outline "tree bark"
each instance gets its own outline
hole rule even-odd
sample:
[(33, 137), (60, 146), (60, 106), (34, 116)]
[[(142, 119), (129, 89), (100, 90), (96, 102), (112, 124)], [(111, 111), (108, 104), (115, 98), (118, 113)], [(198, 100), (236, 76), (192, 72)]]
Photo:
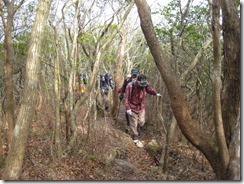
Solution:
[(119, 84), (121, 80), (122, 76), (122, 69), (121, 71), (123, 64), (125, 52), (125, 48), (126, 36), (127, 32), (125, 28), (122, 32), (121, 30), (121, 35), (120, 33), (121, 39), (119, 45), (119, 47), (116, 61), (116, 68), (114, 72), (114, 80), (116, 85), (115, 86), (113, 92), (113, 105), (111, 109), (111, 113), (113, 117), (116, 117), (116, 112), (119, 101), (118, 103), (118, 90)]
[(229, 146), (235, 127), (239, 109), (240, 105), (240, 68), (241, 70), (240, 63), (240, 40), (241, 42), (240, 33), (240, 20), (237, 9), (236, 1), (221, 0), (222, 17), (223, 37), (224, 43), (223, 48), (224, 52), (223, 69), (223, 74), (224, 78), (223, 85), (222, 106), (222, 110), (224, 125), (226, 135), (227, 145)]
[(239, 113), (236, 126), (235, 128), (235, 132), (234, 132), (232, 140), (230, 144), (230, 163), (228, 173), (228, 179), (233, 180), (239, 180), (241, 179), (240, 168), (241, 159), (240, 158), (240, 110)]
[(56, 152), (58, 159), (61, 159), (61, 153), (62, 149), (61, 142), (61, 125), (60, 106), (60, 98), (61, 100), (60, 93), (60, 82), (61, 84), (60, 75), (60, 68), (59, 53), (59, 49), (57, 31), (55, 26), (54, 30), (55, 54), (55, 66), (54, 70), (55, 76), (54, 89), (55, 87), (55, 144)]
[(219, 0), (213, 0), (212, 7), (212, 28), (213, 46), (214, 62), (213, 67), (214, 65), (213, 78), (213, 103), (214, 117), (214, 121), (216, 133), (216, 139), (218, 143), (219, 148), (220, 160), (221, 158), (220, 164), (223, 169), (221, 173), (217, 174), (219, 175), (223, 175), (220, 177), (223, 178), (227, 176), (227, 170), (229, 162), (229, 152), (227, 147), (223, 125), (221, 106), (221, 53), (220, 32), (220, 7)]
[(160, 164), (163, 169), (163, 173), (166, 174), (168, 174), (168, 160), (169, 150), (171, 143), (171, 141), (174, 135), (177, 122), (176, 121), (175, 117), (173, 116), (172, 120), (168, 128), (167, 134), (165, 147), (164, 148), (164, 152), (161, 157), (160, 160)]
[(19, 178), (21, 169), (23, 163), (29, 131), (29, 127), (31, 120), (32, 122), (35, 106), (36, 94), (37, 92), (38, 74), (40, 59), (41, 43), (44, 33), (47, 18), (49, 14), (49, 10), (51, 2), (51, 0), (39, 0), (38, 3), (37, 11), (31, 37), (30, 47), (28, 51), (27, 63), (26, 70), (26, 78), (24, 90), (23, 94), (23, 99), (17, 119), (17, 122), (15, 127), (12, 141), (11, 146), (4, 170), (3, 176), (4, 180), (16, 180)]
[[(4, 28), (4, 35), (5, 33), (4, 42), (4, 61), (5, 83), (4, 81), (5, 86), (6, 104), (5, 109), (6, 107), (6, 123), (8, 126), (7, 141), (8, 139), (8, 147), (11, 143), (12, 135), (13, 135), (14, 125), (15, 124), (14, 119), (14, 91), (13, 70), (13, 42), (12, 37), (13, 21), (15, 12), (14, 11), (14, 1), (10, 2), (6, 1), (5, 3), (7, 10), (7, 16), (5, 21), (5, 17), (4, 12), (5, 11), (1, 11), (1, 15)], [(3, 10), (3, 1), (1, 1), (0, 4), (2, 10)]]

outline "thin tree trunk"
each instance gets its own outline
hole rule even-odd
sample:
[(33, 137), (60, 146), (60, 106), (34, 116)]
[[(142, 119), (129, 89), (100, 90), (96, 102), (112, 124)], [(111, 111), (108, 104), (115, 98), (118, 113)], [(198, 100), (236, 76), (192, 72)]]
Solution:
[(60, 104), (60, 77), (59, 54), (59, 48), (57, 36), (57, 31), (55, 27), (54, 31), (55, 39), (54, 37), (55, 43), (55, 49), (56, 53), (55, 64), (55, 81), (54, 85), (55, 89), (55, 120), (56, 118), (55, 125), (55, 142), (56, 152), (58, 159), (61, 159), (61, 150), (62, 152), (61, 143), (61, 129)]
[(174, 135), (177, 122), (176, 121), (175, 117), (173, 116), (171, 123), (168, 129), (167, 134), (166, 143), (164, 148), (164, 152), (161, 157), (160, 160), (160, 165), (161, 165), (163, 169), (163, 173), (166, 174), (168, 174), (168, 155), (171, 141)]
[(211, 44), (213, 40), (212, 39), (211, 37), (210, 39), (209, 39), (205, 42), (200, 50), (195, 57), (193, 61), (190, 65), (184, 72), (181, 76), (181, 77), (182, 82), (187, 75), (188, 74), (191, 72), (200, 60), (200, 59), (202, 56), (204, 52)]
[(73, 39), (71, 55), (69, 56), (71, 56), (70, 61), (71, 59), (71, 68), (69, 80), (69, 106), (70, 114), (71, 132), (71, 136), (69, 144), (69, 147), (72, 148), (75, 142), (77, 135), (77, 134), (76, 115), (74, 109), (75, 100), (74, 99), (74, 88), (76, 81), (75, 83), (76, 65), (78, 56), (77, 55), (78, 45), (77, 41), (78, 35), (78, 18), (80, 15), (80, 8), (82, 4), (82, 1), (78, 1), (78, 5), (77, 3), (76, 10), (74, 20), (72, 25), (73, 33)]
[[(0, 138), (0, 168), (2, 168), (4, 161), (4, 153), (3, 144), (3, 140), (1, 136)], [(2, 122), (4, 121), (1, 121), (2, 116), (1, 107), (0, 108), (0, 135), (2, 135), (2, 131), (3, 123)]]
[(221, 172), (216, 174), (222, 177), (220, 178), (223, 178), (227, 176), (226, 174), (229, 162), (229, 153), (226, 142), (223, 124), (221, 106), (221, 95), (220, 97), (221, 91), (221, 54), (220, 33), (220, 27), (219, 23), (220, 17), (220, 7), (219, 0), (213, 0), (212, 9), (212, 25), (213, 43), (214, 61), (213, 82), (213, 101), (214, 117), (214, 121), (216, 132), (216, 137), (219, 147), (220, 161), (221, 159), (220, 164), (223, 169)]
[[(4, 28), (4, 35), (5, 33), (4, 42), (4, 60), (5, 60), (4, 64), (5, 80), (4, 85), (5, 83), (6, 107), (5, 105), (6, 111), (6, 117), (5, 119), (8, 126), (7, 138), (8, 142), (8, 146), (10, 146), (14, 128), (14, 123), (15, 125), (14, 118), (14, 91), (13, 70), (13, 48), (12, 31), (13, 27), (14, 11), (14, 1), (10, 2), (5, 2), (5, 3), (7, 10), (7, 20), (5, 20), (5, 18), (4, 11), (1, 11), (2, 20)], [(1, 5), (1, 9), (3, 9), (3, 1), (1, 1), (0, 4)]]
[(232, 140), (230, 144), (230, 163), (228, 173), (228, 179), (233, 180), (239, 180), (241, 179), (241, 175), (240, 171), (241, 171), (240, 165), (241, 161), (240, 154), (240, 110), (239, 113), (235, 130)]
[(120, 83), (122, 76), (122, 69), (121, 71), (123, 64), (125, 52), (125, 45), (127, 32), (125, 28), (121, 31), (120, 37), (121, 35), (121, 40), (120, 40), (118, 52), (116, 60), (116, 68), (114, 72), (114, 80), (116, 85), (115, 86), (113, 93), (113, 105), (111, 111), (112, 116), (115, 117), (117, 112), (116, 112), (119, 101), (118, 103), (118, 87)]
[(20, 106), (20, 111), (17, 118), (17, 122), (15, 127), (12, 141), (11, 146), (4, 170), (3, 176), (4, 180), (18, 180), (22, 166), (26, 148), (27, 141), (29, 133), (29, 125), (33, 118), (34, 113), (36, 96), (38, 79), (38, 74), (40, 59), (41, 43), (44, 33), (47, 18), (49, 14), (49, 10), (51, 2), (51, 0), (39, 0), (38, 2), (37, 11), (31, 37), (30, 47), (28, 51), (27, 63), (26, 70), (26, 78), (21, 107)]

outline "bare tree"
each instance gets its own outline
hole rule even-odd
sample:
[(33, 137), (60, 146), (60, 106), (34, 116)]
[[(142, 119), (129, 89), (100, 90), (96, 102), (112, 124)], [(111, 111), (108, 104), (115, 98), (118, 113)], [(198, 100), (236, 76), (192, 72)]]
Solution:
[[(5, 61), (4, 65), (5, 77), (5, 86), (6, 108), (6, 123), (8, 126), (8, 143), (10, 146), (12, 137), (15, 124), (14, 115), (14, 91), (13, 72), (13, 38), (12, 40), (13, 34), (12, 36), (13, 28), (13, 22), (14, 16), (16, 12), (24, 2), (26, 0), (21, 0), (17, 5), (15, 0), (10, 1), (8, 0), (4, 0), (6, 1), (1, 0), (0, 2), (1, 16), (4, 29), (4, 57)], [(6, 9), (6, 15), (5, 12), (5, 7)]]
[(55, 135), (54, 133), (55, 139), (55, 144), (56, 152), (58, 159), (60, 159), (62, 150), (61, 147), (61, 126), (60, 107), (60, 88), (61, 84), (60, 73), (60, 61), (59, 57), (60, 53), (60, 48), (58, 42), (58, 40), (57, 27), (54, 28), (55, 53), (55, 73), (54, 71), (55, 79), (54, 85), (55, 87), (55, 116), (56, 120), (55, 127)]
[(15, 127), (10, 150), (7, 159), (4, 170), (3, 178), (6, 180), (18, 180), (22, 166), (26, 148), (27, 141), (29, 133), (29, 126), (31, 121), (32, 121), (35, 108), (36, 95), (37, 91), (38, 78), (38, 74), (40, 59), (41, 43), (44, 33), (47, 18), (49, 14), (49, 10), (51, 2), (51, 0), (39, 0), (38, 3), (37, 11), (31, 37), (30, 47), (28, 51), (27, 63), (26, 68), (26, 78), (24, 90), (23, 94), (23, 98), (19, 113), (17, 118), (17, 122)]

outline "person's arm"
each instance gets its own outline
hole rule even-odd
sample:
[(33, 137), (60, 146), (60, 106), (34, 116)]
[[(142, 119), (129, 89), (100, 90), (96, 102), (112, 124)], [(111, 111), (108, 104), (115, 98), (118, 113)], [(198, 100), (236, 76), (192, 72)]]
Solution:
[(152, 95), (156, 96), (157, 94), (156, 90), (148, 83), (148, 85), (146, 87), (146, 92)]
[(119, 91), (119, 93), (123, 94), (124, 92), (125, 94), (127, 83), (127, 79), (124, 79), (122, 86)]
[(130, 108), (130, 100), (129, 100), (131, 97), (131, 91), (132, 85), (129, 84), (129, 86), (128, 84), (125, 90), (125, 105), (126, 111), (128, 110), (132, 110)]
[(115, 85), (115, 82), (112, 81), (112, 79), (110, 79), (109, 82), (110, 87), (113, 89)]
[(121, 101), (124, 97), (124, 94), (126, 89), (127, 83), (127, 79), (125, 79), (123, 83), (122, 87), (119, 88), (118, 93), (120, 93), (119, 97)]

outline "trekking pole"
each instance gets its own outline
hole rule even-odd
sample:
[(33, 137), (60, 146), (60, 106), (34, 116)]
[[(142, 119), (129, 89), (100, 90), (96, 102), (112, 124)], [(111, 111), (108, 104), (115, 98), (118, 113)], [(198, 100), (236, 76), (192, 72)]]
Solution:
[(120, 99), (119, 103), (116, 114), (116, 118), (115, 123), (117, 123), (119, 113), (120, 109), (121, 103), (122, 100)]

